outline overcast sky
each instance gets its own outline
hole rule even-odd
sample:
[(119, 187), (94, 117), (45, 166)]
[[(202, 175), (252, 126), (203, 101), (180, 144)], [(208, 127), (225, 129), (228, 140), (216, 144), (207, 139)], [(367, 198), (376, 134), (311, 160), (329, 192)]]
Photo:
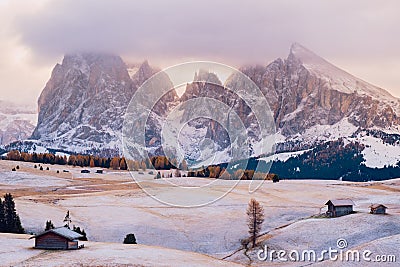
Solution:
[(63, 53), (77, 51), (102, 51), (120, 54), (125, 61), (138, 62), (148, 58), (150, 64), (165, 67), (190, 60), (211, 60), (238, 67), (243, 64), (261, 63), (266, 64), (279, 57), (287, 57), (291, 43), (298, 42), (336, 65), (365, 80), (388, 90), (394, 95), (400, 97), (400, 1), (394, 0), (377, 1), (365, 0), (308, 0), (244, 1), (222, 0), (173, 1), (97, 0), (0, 0), (0, 99), (34, 104), (50, 76), (53, 66), (62, 60)]

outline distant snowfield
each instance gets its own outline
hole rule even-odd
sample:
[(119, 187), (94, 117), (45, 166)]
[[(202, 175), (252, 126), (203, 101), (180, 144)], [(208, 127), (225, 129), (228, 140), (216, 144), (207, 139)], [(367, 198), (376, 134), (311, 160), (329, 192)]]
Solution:
[[(284, 180), (278, 183), (267, 181), (253, 194), (249, 194), (249, 181), (241, 181), (227, 196), (212, 204), (196, 208), (181, 208), (168, 206), (159, 202), (148, 195), (136, 185), (128, 172), (105, 170), (105, 174), (95, 174), (91, 168), (91, 174), (81, 174), (79, 167), (49, 165), (50, 171), (40, 171), (33, 168), (33, 163), (0, 161), (0, 193), (11, 192), (15, 196), (17, 209), (27, 232), (41, 232), (47, 220), (52, 220), (56, 226), (60, 226), (67, 210), (71, 213), (73, 224), (84, 228), (90, 241), (120, 243), (111, 245), (92, 243), (94, 251), (90, 248), (77, 252), (50, 252), (32, 260), (38, 267), (42, 263), (49, 263), (53, 254), (58, 256), (54, 260), (56, 264), (78, 259), (78, 252), (87, 262), (97, 255), (92, 265), (111, 264), (128, 264), (131, 258), (126, 254), (134, 253), (120, 245), (127, 233), (134, 233), (139, 244), (163, 247), (206, 254), (215, 258), (200, 256), (198, 265), (218, 266), (214, 258), (220, 259), (234, 253), (225, 260), (248, 265), (248, 258), (240, 250), (240, 239), (247, 237), (246, 214), (247, 203), (252, 198), (256, 199), (264, 206), (266, 218), (261, 232), (269, 234), (260, 237), (260, 241), (278, 248), (310, 247), (323, 248), (334, 243), (337, 238), (346, 238), (352, 247), (367, 246), (385, 237), (385, 246), (398, 244), (400, 231), (400, 204), (398, 195), (400, 191), (400, 178), (381, 182), (355, 183), (336, 181), (314, 180)], [(309, 217), (325, 211), (324, 205), (329, 198), (351, 198), (355, 203), (356, 214), (334, 219), (313, 219)], [(21, 266), (30, 266), (28, 258), (35, 256), (29, 248), (34, 242), (23, 240), (19, 245), (1, 248), (1, 256), (12, 250), (18, 257)], [(213, 184), (212, 190), (192, 194), (177, 194), (176, 198), (199, 198), (229, 190), (236, 181), (218, 181)], [(156, 248), (161, 258), (165, 256), (165, 266), (174, 256), (189, 265), (196, 265), (185, 259), (191, 255), (180, 252)], [(135, 174), (146, 182), (145, 186), (155, 188), (155, 195), (166, 187), (164, 180), (154, 180), (147, 170), (142, 174)], [(189, 178), (172, 178), (171, 182), (185, 185), (201, 186), (210, 183), (211, 179)], [(373, 203), (381, 203), (386, 205), (390, 214), (385, 216), (370, 215), (368, 206)], [(142, 264), (146, 266), (158, 265), (143, 258)], [(19, 163), (21, 168), (16, 172), (11, 172), (11, 168)], [(271, 264), (259, 262), (253, 257), (253, 265)], [(56, 173), (56, 169), (69, 171), (69, 173)], [(148, 255), (150, 249), (137, 254)], [(176, 265), (184, 265), (182, 261), (178, 261)], [(133, 263), (141, 265), (141, 260)]]

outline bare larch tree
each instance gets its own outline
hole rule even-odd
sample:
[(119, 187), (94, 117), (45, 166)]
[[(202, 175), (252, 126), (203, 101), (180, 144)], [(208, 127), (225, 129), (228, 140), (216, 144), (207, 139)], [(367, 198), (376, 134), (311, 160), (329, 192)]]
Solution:
[(249, 229), (250, 239), (252, 243), (252, 248), (254, 248), (256, 244), (256, 239), (261, 229), (261, 226), (264, 221), (264, 212), (263, 208), (260, 204), (259, 202), (254, 199), (251, 199), (248, 205), (247, 211), (248, 219), (248, 225)]

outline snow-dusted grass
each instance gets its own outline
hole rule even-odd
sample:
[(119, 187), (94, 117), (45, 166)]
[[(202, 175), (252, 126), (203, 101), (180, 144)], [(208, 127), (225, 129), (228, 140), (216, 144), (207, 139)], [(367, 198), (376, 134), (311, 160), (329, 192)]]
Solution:
[(83, 249), (70, 251), (50, 251), (33, 249), (34, 241), (29, 239), (30, 235), (22, 235), (0, 234), (0, 266), (23, 266), (27, 267), (36, 266), (114, 266), (241, 266), (230, 262), (222, 261), (205, 255), (159, 247), (140, 245), (128, 245), (112, 243), (88, 242), (82, 242), (85, 246)]
[[(21, 168), (16, 174), (11, 174), (11, 166), (15, 166), (16, 162), (0, 161), (0, 193), (10, 192), (15, 195), (17, 208), (22, 220), (23, 225), (28, 232), (38, 232), (42, 230), (46, 220), (51, 219), (57, 226), (61, 225), (66, 211), (70, 209), (73, 224), (84, 228), (88, 235), (90, 241), (121, 243), (126, 234), (131, 233), (135, 234), (139, 244), (159, 246), (188, 251), (203, 253), (221, 258), (240, 248), (240, 239), (247, 237), (246, 216), (245, 212), (249, 198), (255, 198), (264, 206), (266, 218), (261, 232), (269, 234), (264, 239), (277, 247), (296, 246), (321, 248), (327, 245), (335, 238), (347, 238), (353, 246), (360, 246), (368, 242), (400, 233), (395, 229), (400, 229), (398, 192), (400, 192), (400, 180), (396, 179), (383, 182), (356, 183), (337, 181), (313, 180), (283, 180), (278, 183), (267, 181), (253, 194), (248, 193), (250, 181), (241, 181), (228, 195), (212, 204), (196, 208), (186, 208), (172, 207), (155, 200), (133, 183), (133, 179), (128, 172), (107, 170), (102, 174), (91, 174), (80, 175), (81, 168), (66, 166), (59, 167), (69, 170), (68, 176), (57, 176), (54, 166), (43, 176), (37, 174), (30, 163), (20, 164)], [(181, 200), (189, 201), (196, 198), (204, 198), (223, 193), (230, 189), (237, 181), (218, 180), (195, 178), (176, 178), (155, 180), (148, 170), (142, 174), (134, 173), (144, 181), (142, 186), (152, 188), (155, 195), (165, 193), (165, 189), (173, 186), (169, 182), (186, 186), (203, 186), (211, 183), (211, 189), (188, 194), (182, 188), (174, 192), (174, 197)], [(355, 203), (356, 214), (336, 219), (311, 219), (312, 216), (325, 211), (324, 205), (327, 200), (334, 198), (351, 198)], [(386, 205), (390, 214), (382, 217), (368, 214), (368, 206), (373, 203), (381, 203)], [(12, 175), (29, 180), (30, 176), (35, 181), (32, 185), (28, 182), (11, 185)], [(227, 259), (247, 263), (243, 253), (239, 252)], [(107, 258), (113, 256), (104, 249), (103, 254)]]

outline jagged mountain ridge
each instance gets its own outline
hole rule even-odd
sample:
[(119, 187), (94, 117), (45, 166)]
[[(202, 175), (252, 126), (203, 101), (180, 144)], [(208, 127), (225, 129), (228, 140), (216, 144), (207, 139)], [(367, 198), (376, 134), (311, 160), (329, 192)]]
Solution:
[[(137, 66), (137, 70), (129, 69), (119, 56), (105, 54), (79, 53), (66, 55), (61, 64), (57, 64), (53, 70), (51, 77), (42, 92), (38, 100), (39, 114), (38, 123), (32, 135), (32, 139), (38, 140), (41, 145), (52, 148), (81, 153), (91, 153), (105, 155), (117, 155), (121, 153), (121, 133), (126, 108), (139, 85), (153, 75), (157, 70), (152, 69), (146, 61)], [(163, 100), (170, 101), (174, 99), (174, 91), (164, 97), (159, 104), (161, 110), (167, 108)]]
[[(239, 69), (258, 85), (266, 97), (273, 112), (277, 128), (277, 152), (299, 151), (311, 148), (317, 144), (340, 138), (347, 138), (349, 142), (366, 139), (368, 129), (388, 134), (398, 134), (400, 122), (399, 117), (399, 100), (382, 89), (369, 84), (336, 67), (300, 45), (293, 44), (286, 59), (278, 59), (265, 66), (247, 66)], [(121, 153), (120, 133), (122, 127), (124, 111), (136, 89), (158, 70), (145, 63), (126, 66), (120, 57), (109, 55), (78, 54), (66, 56), (61, 64), (57, 65), (39, 100), (39, 122), (32, 137), (47, 147), (82, 153), (82, 152), (108, 155)], [(163, 118), (173, 108), (184, 101), (200, 96), (208, 96), (223, 102), (232, 107), (249, 130), (249, 149), (257, 144), (257, 127), (254, 127), (254, 117), (249, 107), (242, 101), (223, 91), (223, 86), (218, 86), (219, 80), (217, 76), (203, 71), (198, 73), (191, 84), (187, 84), (185, 93), (179, 98), (173, 90), (156, 105), (146, 130), (146, 142), (153, 154), (161, 154), (160, 143), (160, 131)], [(212, 139), (222, 151), (227, 145), (224, 129), (212, 121), (199, 120), (192, 122), (193, 129), (204, 137)], [(198, 83), (197, 79), (204, 80), (206, 76), (214, 85)], [(200, 139), (188, 132), (186, 142)], [(229, 86), (236, 82), (233, 76), (225, 82), (224, 86)], [(226, 161), (230, 157), (220, 157)], [(382, 139), (377, 137), (374, 142)], [(363, 141), (367, 144), (372, 140)], [(252, 155), (257, 156), (257, 151)], [(390, 161), (395, 162), (396, 158)]]
[[(241, 71), (256, 83), (266, 96), (274, 114), (277, 127), (283, 135), (287, 136), (299, 133), (315, 125), (333, 125), (345, 117), (349, 118), (351, 123), (358, 127), (367, 128), (377, 126), (383, 128), (389, 128), (400, 124), (398, 107), (400, 100), (392, 96), (386, 91), (362, 81), (339, 69), (298, 44), (293, 44), (286, 60), (278, 59), (265, 67), (258, 66), (242, 68)], [(345, 82), (341, 87), (338, 83), (347, 78), (347, 85)], [(334, 69), (337, 76), (337, 81), (332, 75)]]
[[(326, 149), (329, 149), (329, 142), (345, 138), (346, 143), (359, 143), (364, 146), (363, 154), (365, 166), (382, 168), (390, 165), (395, 166), (400, 160), (399, 146), (400, 142), (400, 114), (399, 110), (400, 100), (384, 90), (359, 79), (338, 68), (297, 43), (293, 44), (286, 60), (278, 59), (266, 66), (248, 66), (240, 70), (248, 76), (260, 87), (267, 99), (273, 112), (278, 132), (281, 136), (277, 141), (277, 159), (283, 161), (312, 149), (317, 145), (326, 144)], [(390, 144), (386, 143), (385, 139), (396, 140)]]
[(38, 101), (39, 114), (37, 126), (33, 134), (32, 138), (55, 147), (68, 150), (72, 147), (77, 150), (81, 147), (91, 147), (97, 144), (117, 142), (114, 133), (120, 131), (124, 113), (123, 104), (128, 102), (133, 94), (132, 82), (128, 74), (126, 66), (120, 57), (112, 55), (101, 55), (87, 53), (83, 54), (73, 54), (65, 56), (62, 63), (55, 66), (50, 79), (43, 90)]

